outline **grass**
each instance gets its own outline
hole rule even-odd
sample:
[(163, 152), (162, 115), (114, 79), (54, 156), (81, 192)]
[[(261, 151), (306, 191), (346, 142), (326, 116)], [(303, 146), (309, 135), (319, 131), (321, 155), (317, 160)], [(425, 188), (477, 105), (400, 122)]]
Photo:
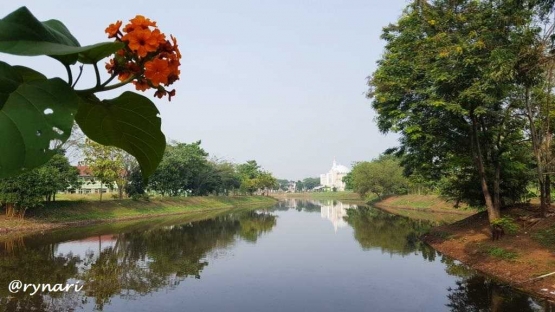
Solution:
[(509, 251), (500, 247), (490, 247), (486, 249), (486, 253), (491, 256), (500, 259), (510, 261), (515, 260), (518, 256), (519, 255), (515, 252)]
[(455, 210), (459, 211), (468, 209), (470, 207), (464, 206), (462, 203), (460, 208), (454, 208), (454, 203), (446, 200), (441, 197), (437, 195), (422, 195), (410, 194), (408, 195), (402, 195), (394, 196), (384, 199), (384, 203), (391, 207), (403, 208), (420, 209), (448, 210), (451, 211)]
[(555, 250), (555, 226), (539, 230), (532, 234), (532, 238), (543, 246), (553, 250), (554, 248)]
[(206, 197), (189, 197), (167, 198), (159, 198), (148, 201), (135, 201), (130, 199), (98, 201), (82, 200), (74, 201), (66, 200), (49, 203), (43, 208), (28, 211), (27, 216), (30, 220), (37, 221), (57, 223), (62, 222), (80, 222), (113, 220), (135, 218), (147, 216), (154, 216), (187, 213), (191, 212), (206, 211), (239, 207), (266, 207), (275, 204), (275, 199), (262, 196), (222, 196), (220, 197), (212, 196)]

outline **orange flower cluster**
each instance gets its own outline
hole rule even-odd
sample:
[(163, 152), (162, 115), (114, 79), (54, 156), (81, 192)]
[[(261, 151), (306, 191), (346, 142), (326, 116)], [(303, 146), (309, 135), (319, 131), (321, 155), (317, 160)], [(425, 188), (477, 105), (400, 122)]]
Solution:
[(150, 88), (156, 88), (155, 96), (159, 98), (168, 95), (169, 101), (175, 94), (175, 89), (168, 92), (167, 87), (179, 79), (180, 72), (179, 68), (181, 56), (175, 37), (170, 36), (171, 40), (167, 40), (165, 35), (158, 29), (155, 22), (140, 15), (138, 15), (120, 30), (123, 22), (119, 21), (108, 26), (105, 31), (109, 38), (125, 43), (125, 47), (116, 53), (112, 59), (106, 64), (106, 68), (113, 77), (118, 76), (120, 81), (132, 81), (137, 90), (144, 91)]

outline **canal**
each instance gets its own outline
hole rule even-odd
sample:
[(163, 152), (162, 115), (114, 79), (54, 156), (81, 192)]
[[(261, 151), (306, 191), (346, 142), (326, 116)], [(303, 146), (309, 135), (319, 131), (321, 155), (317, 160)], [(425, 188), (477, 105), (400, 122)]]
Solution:
[[(411, 219), (386, 213), (376, 208), (352, 205), (336, 201), (283, 200), (270, 209), (228, 211), (199, 216), (177, 216), (65, 229), (16, 239), (0, 244), (0, 311), (519, 311), (553, 311), (553, 306), (496, 282), (437, 252), (417, 238), (438, 222)], [(18, 279), (25, 283), (75, 284), (83, 286), (81, 291), (55, 292), (8, 292), (8, 283)]]

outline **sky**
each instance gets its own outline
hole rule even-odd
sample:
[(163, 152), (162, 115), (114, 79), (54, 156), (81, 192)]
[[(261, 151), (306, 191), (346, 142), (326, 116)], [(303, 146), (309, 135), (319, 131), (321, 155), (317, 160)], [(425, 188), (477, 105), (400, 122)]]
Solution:
[[(317, 176), (328, 171), (335, 156), (338, 163), (351, 167), (353, 162), (373, 159), (388, 148), (398, 145), (398, 136), (394, 134), (381, 135), (376, 126), (370, 100), (366, 98), (367, 78), (376, 68), (376, 62), (383, 53), (384, 42), (379, 38), (383, 27), (396, 21), (407, 4), (407, 0), (284, 0), (122, 1), (80, 1), (32, 0), (26, 1), (4, 1), (0, 10), (2, 17), (22, 6), (27, 6), (39, 20), (57, 19), (63, 22), (83, 46), (108, 40), (103, 29), (117, 20), (127, 21), (139, 13), (156, 21), (161, 31), (176, 36), (182, 54), (181, 77), (173, 86), (178, 94), (170, 101), (153, 98), (153, 90), (146, 91), (144, 95), (152, 98), (161, 113), (163, 131), (168, 139), (188, 143), (201, 140), (204, 148), (211, 155), (238, 163), (253, 159), (276, 177), (295, 180)], [(1, 61), (35, 68), (50, 77), (67, 77), (63, 65), (47, 57), (16, 57), (0, 53)], [(94, 81), (94, 71), (87, 67), (77, 89), (92, 87)], [(101, 94), (102, 98), (115, 98), (126, 89), (121, 88), (116, 92)]]

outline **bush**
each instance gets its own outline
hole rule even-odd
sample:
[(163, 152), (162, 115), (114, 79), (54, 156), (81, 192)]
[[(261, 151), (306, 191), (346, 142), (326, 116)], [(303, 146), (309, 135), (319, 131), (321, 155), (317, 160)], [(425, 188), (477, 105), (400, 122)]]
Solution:
[(512, 218), (508, 217), (502, 217), (492, 222), (492, 225), (498, 225), (502, 227), (506, 234), (515, 234), (519, 231), (519, 227)]

